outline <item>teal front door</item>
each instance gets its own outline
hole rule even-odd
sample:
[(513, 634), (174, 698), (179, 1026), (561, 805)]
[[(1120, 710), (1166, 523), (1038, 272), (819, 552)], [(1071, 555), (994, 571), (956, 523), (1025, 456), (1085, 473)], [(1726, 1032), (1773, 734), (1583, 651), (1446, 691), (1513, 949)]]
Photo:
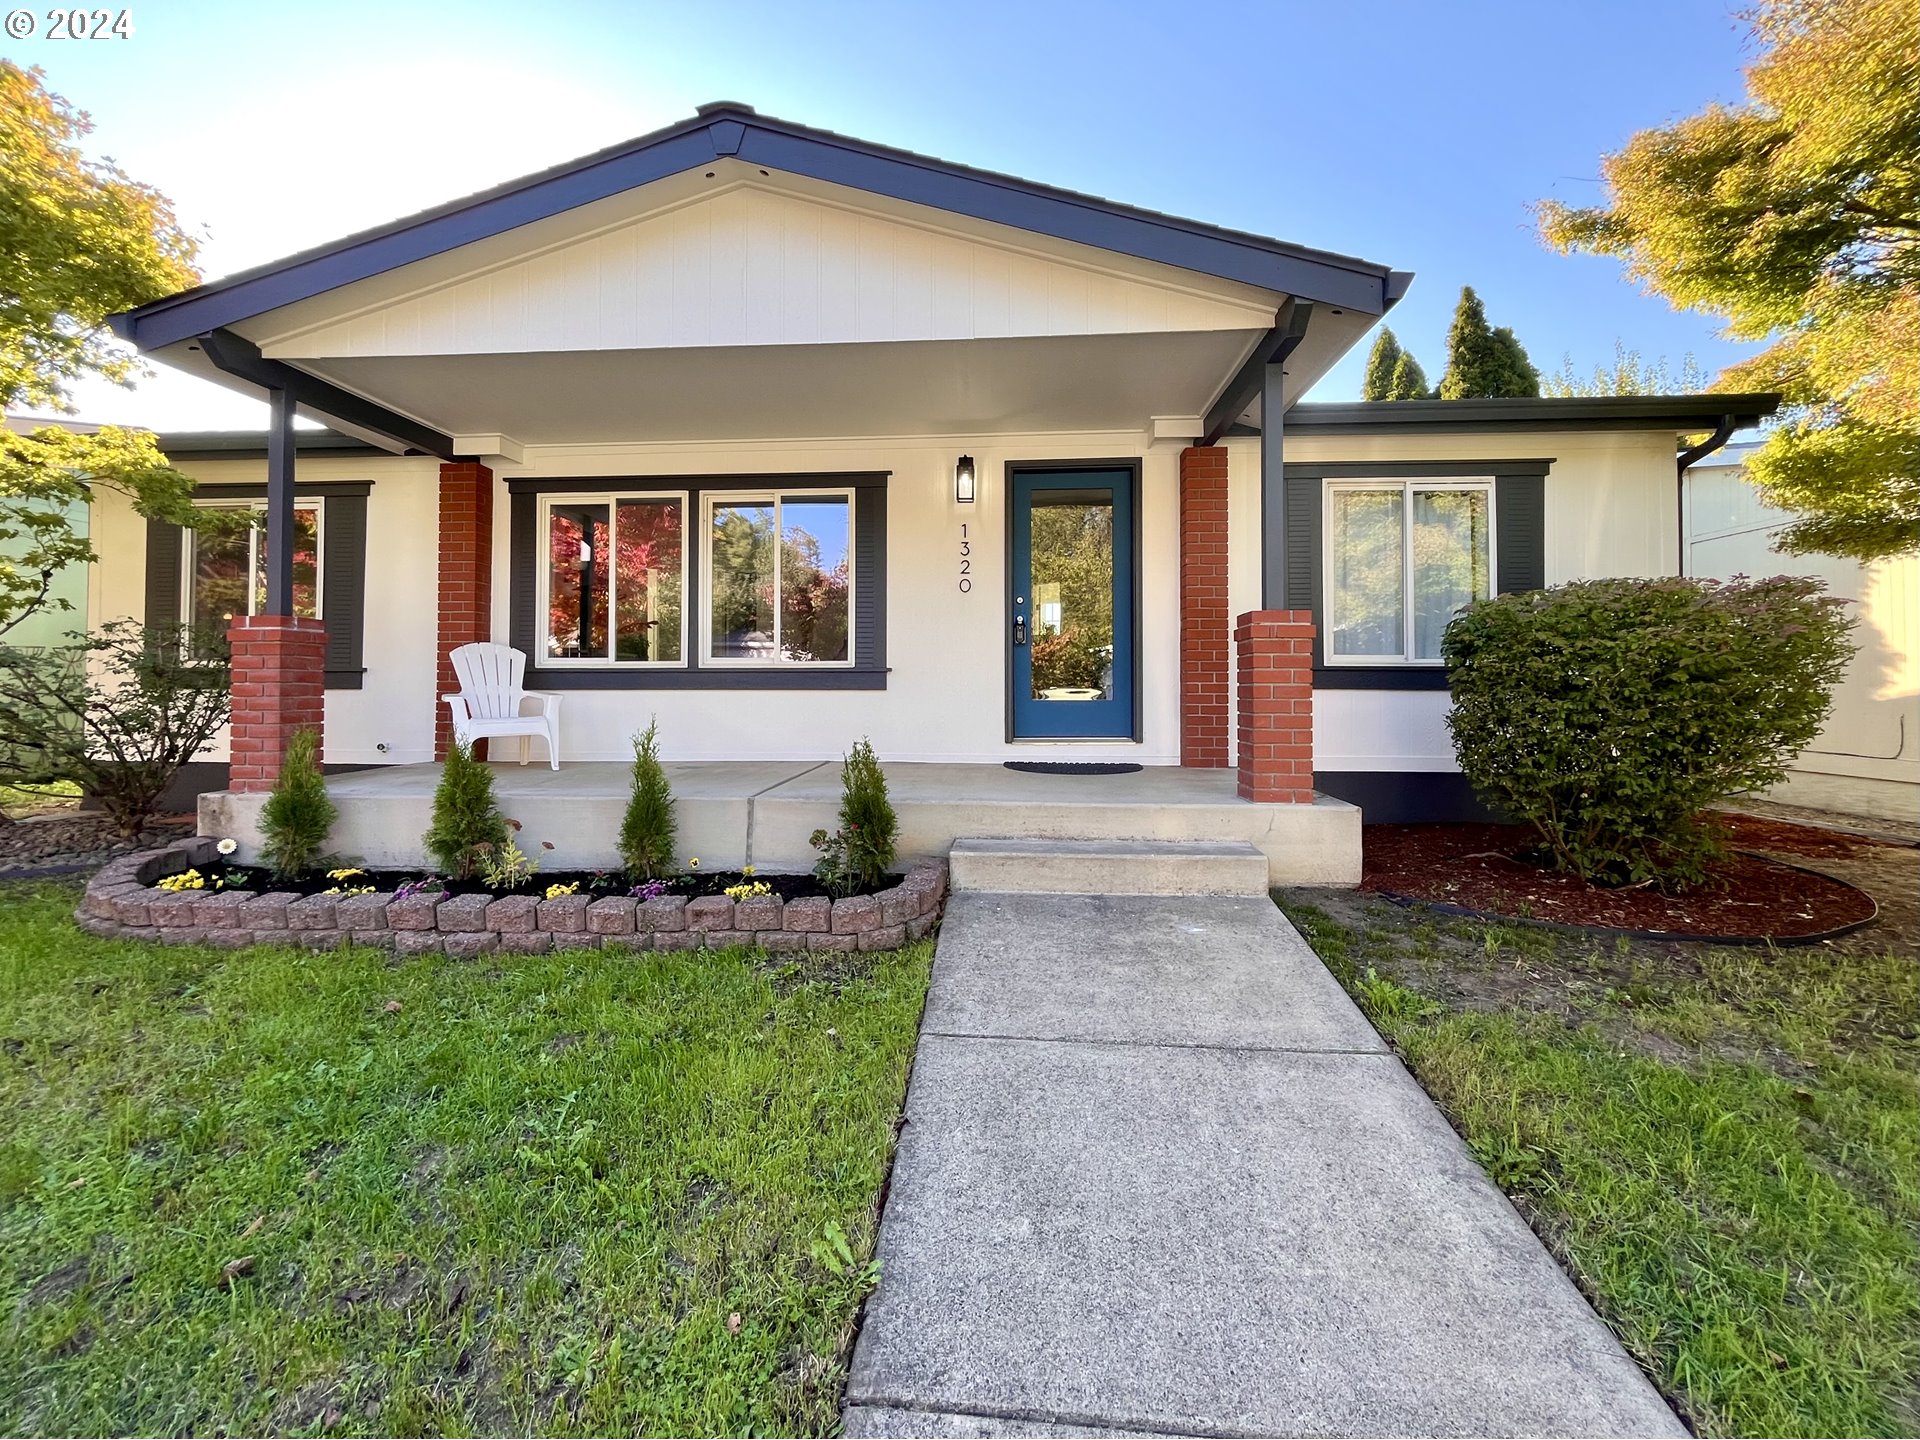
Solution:
[(1136, 730), (1135, 557), (1136, 472), (1128, 468), (1014, 470), (1010, 486), (1009, 657), (1011, 738), (1017, 739), (1134, 738)]

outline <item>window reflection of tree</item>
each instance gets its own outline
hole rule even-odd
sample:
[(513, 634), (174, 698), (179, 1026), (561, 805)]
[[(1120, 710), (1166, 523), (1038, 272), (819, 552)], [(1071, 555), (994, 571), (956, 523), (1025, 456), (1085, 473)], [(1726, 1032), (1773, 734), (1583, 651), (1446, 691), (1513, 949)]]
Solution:
[(607, 583), (605, 568), (608, 551), (608, 505), (604, 504), (555, 507), (551, 513), (549, 533), (549, 654), (556, 657), (606, 657)]
[(1414, 583), (1414, 659), (1439, 659), (1441, 638), (1448, 623), (1468, 604), (1489, 594), (1487, 514), (1487, 497), (1484, 491), (1414, 491), (1411, 554)]
[(1050, 503), (1037, 495), (1029, 511), (1030, 580), (1036, 599), (1044, 591), (1049, 595), (1045, 615), (1035, 603), (1030, 651), (1033, 695), (1042, 699), (1047, 691), (1078, 689), (1107, 693), (1114, 640), (1113, 585), (1114, 546), (1112, 505), (1080, 502)]
[[(192, 558), (188, 611), (197, 632), (219, 633), (235, 616), (266, 613), (269, 546), (263, 511), (257, 506), (202, 507), (196, 511), (190, 542)], [(319, 617), (319, 509), (309, 506), (294, 511), (293, 596), (294, 615), (304, 618)]]
[(1334, 492), (1334, 563), (1335, 615), (1334, 654), (1353, 656), (1399, 656), (1403, 651), (1403, 609), (1404, 553), (1402, 549), (1402, 494), (1398, 491), (1347, 490)]
[(613, 561), (616, 573), (615, 660), (677, 662), (681, 657), (681, 611), (683, 588), (681, 505), (676, 501), (622, 501), (617, 505)]

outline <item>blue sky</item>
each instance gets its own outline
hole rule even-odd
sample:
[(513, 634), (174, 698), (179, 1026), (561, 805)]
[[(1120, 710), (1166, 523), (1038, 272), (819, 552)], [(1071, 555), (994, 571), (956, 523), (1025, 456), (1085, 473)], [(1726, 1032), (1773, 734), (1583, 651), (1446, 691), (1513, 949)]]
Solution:
[[(1528, 206), (1537, 198), (1596, 199), (1599, 157), (1638, 130), (1741, 95), (1746, 30), (1718, 0), (1609, 0), (1605, 3), (1276, 3), (1247, 5), (889, 4), (352, 3), (278, 4), (135, 0), (129, 41), (0, 41), (0, 55), (46, 68), (50, 85), (95, 117), (93, 146), (173, 197), (185, 223), (206, 237), (202, 266), (214, 277), (652, 129), (721, 97), (804, 123), (1391, 264), (1419, 277), (1390, 323), (1437, 380), (1447, 324), (1462, 283), (1477, 288), (1494, 323), (1512, 325), (1543, 371), (1610, 360), (1617, 338), (1653, 359), (1693, 353), (1710, 373), (1748, 351), (1717, 339), (1717, 323), (1639, 294), (1611, 260), (1553, 255), (1536, 238)], [(257, 424), (264, 410), (197, 383), (166, 376), (131, 396), (90, 389), (81, 397), (88, 416), (177, 428)], [(1309, 398), (1357, 398), (1363, 346)]]

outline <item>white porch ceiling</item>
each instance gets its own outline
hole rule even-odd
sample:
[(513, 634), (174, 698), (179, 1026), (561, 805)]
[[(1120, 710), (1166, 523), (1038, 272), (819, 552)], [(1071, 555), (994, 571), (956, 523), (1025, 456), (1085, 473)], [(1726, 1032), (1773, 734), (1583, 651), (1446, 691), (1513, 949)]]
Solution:
[(792, 346), (767, 345), (539, 353), (332, 358), (303, 361), (303, 368), (452, 434), (498, 433), (524, 445), (1087, 430), (1143, 430), (1152, 416), (1200, 414), (1262, 332), (1223, 330), (1206, 332)]

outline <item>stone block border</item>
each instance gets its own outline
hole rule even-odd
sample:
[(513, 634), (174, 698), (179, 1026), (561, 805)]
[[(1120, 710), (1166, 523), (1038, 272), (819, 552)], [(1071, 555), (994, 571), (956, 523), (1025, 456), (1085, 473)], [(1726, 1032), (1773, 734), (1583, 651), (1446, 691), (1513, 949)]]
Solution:
[(939, 919), (949, 880), (946, 860), (915, 862), (897, 886), (875, 894), (844, 899), (760, 897), (735, 901), (724, 896), (664, 897), (643, 902), (627, 897), (411, 897), (400, 901), (385, 893), (353, 897), (231, 890), (167, 892), (153, 888), (159, 878), (216, 862), (215, 840), (195, 837), (115, 858), (93, 876), (75, 916), (80, 928), (97, 936), (237, 948), (259, 943), (284, 943), (326, 950), (349, 942), (407, 954), (433, 952), (465, 957), (491, 952), (528, 953), (613, 946), (659, 951), (750, 945), (770, 951), (876, 951), (893, 949), (929, 934)]

